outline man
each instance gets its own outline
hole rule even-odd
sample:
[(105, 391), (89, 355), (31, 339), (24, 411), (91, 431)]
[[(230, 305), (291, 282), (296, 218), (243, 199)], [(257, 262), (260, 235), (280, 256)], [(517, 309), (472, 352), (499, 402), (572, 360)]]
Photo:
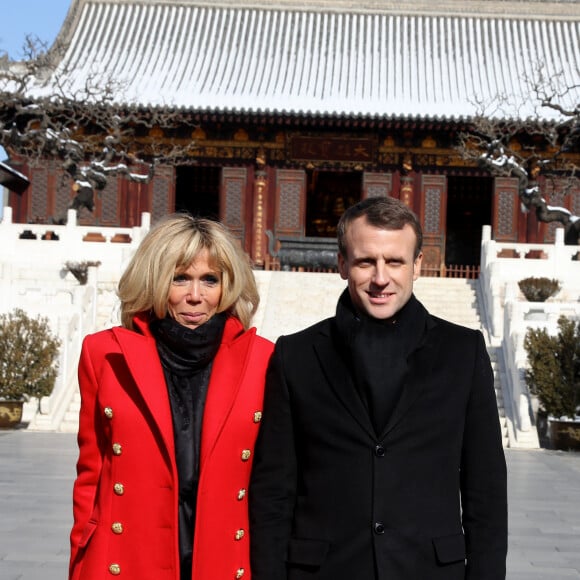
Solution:
[(506, 471), (490, 362), (481, 332), (457, 326), (430, 315), (413, 295), (413, 283), (420, 274), (422, 234), (417, 217), (402, 203), (392, 198), (369, 198), (347, 209), (338, 225), (339, 272), (349, 285), (339, 300), (335, 316), (298, 333), (278, 339), (268, 374), (263, 420), (257, 444), (250, 490), (252, 580), (504, 580), (507, 545)]

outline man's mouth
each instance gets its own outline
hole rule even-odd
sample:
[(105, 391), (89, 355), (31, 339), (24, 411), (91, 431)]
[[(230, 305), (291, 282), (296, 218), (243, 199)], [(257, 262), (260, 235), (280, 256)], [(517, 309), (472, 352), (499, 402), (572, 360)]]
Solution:
[(369, 296), (373, 298), (380, 299), (385, 299), (393, 295), (393, 293), (386, 293), (372, 292), (368, 292)]

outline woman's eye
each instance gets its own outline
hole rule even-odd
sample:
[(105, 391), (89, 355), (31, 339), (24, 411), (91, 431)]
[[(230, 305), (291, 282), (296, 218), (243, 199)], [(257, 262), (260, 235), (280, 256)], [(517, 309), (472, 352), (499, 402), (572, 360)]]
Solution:
[(218, 276), (212, 275), (207, 275), (203, 277), (203, 281), (208, 285), (214, 286), (220, 283), (220, 280)]
[(183, 274), (177, 274), (179, 275), (174, 275), (173, 279), (173, 283), (177, 285), (181, 285), (185, 284), (189, 282), (188, 277)]

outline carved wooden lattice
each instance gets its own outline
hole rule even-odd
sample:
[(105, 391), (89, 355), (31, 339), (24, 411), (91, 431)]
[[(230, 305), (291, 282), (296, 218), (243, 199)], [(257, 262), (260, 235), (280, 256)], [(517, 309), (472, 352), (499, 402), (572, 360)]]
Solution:
[(56, 217), (65, 216), (71, 200), (71, 188), (72, 182), (70, 177), (61, 170), (56, 170), (55, 185), (56, 192), (55, 197), (55, 202), (54, 213)]
[(247, 169), (242, 167), (238, 168), (226, 168), (222, 169), (222, 180), (220, 198), (220, 219), (234, 234), (239, 240), (243, 242), (245, 234), (245, 225), (244, 218), (247, 189)]
[(430, 187), (425, 189), (425, 208), (423, 229), (425, 234), (440, 234), (441, 207), (441, 192), (440, 188)]
[(119, 194), (118, 179), (112, 177), (107, 180), (106, 187), (102, 190), (95, 192), (95, 202), (98, 199), (101, 211), (101, 219), (100, 223), (103, 225), (115, 225), (118, 221)]
[(445, 226), (446, 219), (447, 189), (446, 177), (442, 175), (436, 176), (423, 175), (421, 182), (421, 208), (420, 217), (422, 221), (423, 235), (423, 251), (424, 255), (423, 268), (438, 270), (444, 262)]
[(495, 182), (493, 228), (493, 236), (496, 241), (509, 242), (517, 241), (517, 237), (518, 207), (519, 203), (518, 192), (518, 182), (516, 178), (496, 178)]
[[(549, 199), (549, 205), (552, 206), (562, 207), (566, 208), (571, 201), (566, 193), (564, 189), (565, 185), (565, 182), (561, 182), (555, 181), (551, 186), (547, 192)], [(552, 222), (547, 224), (546, 232), (544, 238), (544, 243), (554, 243), (555, 239), (555, 232), (557, 228), (561, 228), (562, 224), (558, 222)]]
[(305, 215), (305, 172), (301, 170), (278, 170), (276, 180), (276, 235), (293, 235), (300, 236), (304, 235), (305, 227), (304, 223)]
[(48, 190), (48, 169), (45, 165), (41, 167), (35, 167), (31, 169), (31, 187), (31, 200), (30, 209), (27, 221), (36, 221), (38, 218), (44, 220), (48, 215), (49, 211), (47, 194)]
[(362, 198), (364, 199), (368, 197), (386, 197), (391, 195), (392, 187), (392, 174), (388, 173), (373, 173), (365, 172), (363, 175), (363, 187)]
[(158, 167), (152, 182), (151, 217), (152, 223), (153, 223), (163, 216), (167, 214), (170, 210), (172, 190), (172, 170), (168, 168), (164, 168)]

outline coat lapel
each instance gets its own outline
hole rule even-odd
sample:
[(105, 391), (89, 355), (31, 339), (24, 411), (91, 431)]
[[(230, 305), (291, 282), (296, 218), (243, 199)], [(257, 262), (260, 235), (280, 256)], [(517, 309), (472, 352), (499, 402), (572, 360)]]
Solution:
[(210, 382), (203, 416), (201, 458), (202, 466), (210, 455), (231, 412), (245, 374), (249, 359), (248, 353), (253, 343), (255, 330), (247, 331), (237, 338), (235, 337), (243, 330), (241, 325), (235, 318), (228, 318), (224, 332), (222, 343), (214, 360), (212, 368)]
[(172, 418), (169, 399), (164, 374), (153, 338), (120, 328), (114, 328), (113, 331), (122, 350), (128, 369), (143, 400), (150, 413), (151, 419), (158, 427), (170, 457), (174, 456), (174, 448)]
[(344, 360), (334, 346), (331, 337), (327, 334), (321, 333), (318, 340), (313, 344), (323, 372), (334, 393), (354, 419), (361, 427), (374, 438), (376, 437), (368, 412), (359, 394), (351, 377), (351, 374)]
[(431, 316), (428, 316), (426, 328), (422, 339), (418, 346), (408, 357), (408, 369), (409, 369), (401, 395), (387, 424), (381, 435), (381, 440), (397, 425), (412, 406), (420, 395), (429, 379), (430, 374), (437, 357), (438, 347), (438, 343), (434, 338), (433, 328), (437, 325)]

